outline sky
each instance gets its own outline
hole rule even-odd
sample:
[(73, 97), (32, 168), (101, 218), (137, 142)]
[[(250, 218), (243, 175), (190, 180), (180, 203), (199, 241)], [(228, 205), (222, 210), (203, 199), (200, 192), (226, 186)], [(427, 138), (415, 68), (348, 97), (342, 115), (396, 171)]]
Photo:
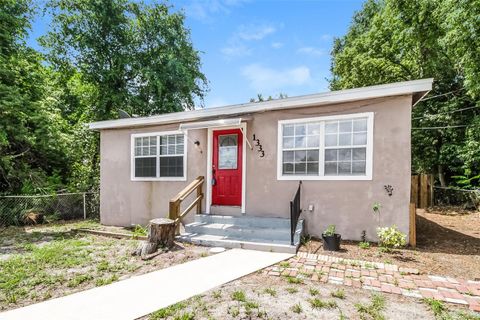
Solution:
[[(330, 53), (334, 37), (340, 37), (347, 32), (353, 13), (362, 7), (363, 0), (300, 0), (296, 1), (278, 0), (173, 0), (169, 2), (177, 10), (183, 10), (186, 16), (185, 26), (190, 29), (193, 46), (200, 51), (202, 70), (208, 80), (209, 90), (206, 95), (204, 104), (207, 108), (247, 102), (258, 95), (277, 97), (281, 93), (294, 96), (328, 91), (328, 78), (330, 78)], [(48, 31), (50, 21), (49, 17), (38, 14), (33, 22), (28, 43), (35, 48), (41, 49), (36, 42), (37, 38)]]

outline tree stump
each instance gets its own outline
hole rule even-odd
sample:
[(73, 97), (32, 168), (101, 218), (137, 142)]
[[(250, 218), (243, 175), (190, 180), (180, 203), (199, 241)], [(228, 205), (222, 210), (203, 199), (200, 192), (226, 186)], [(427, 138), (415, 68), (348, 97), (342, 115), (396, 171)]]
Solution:
[(158, 246), (165, 247), (169, 248), (173, 246), (174, 242), (175, 232), (175, 224), (174, 220), (163, 218), (158, 218), (150, 221), (148, 228), (147, 241), (143, 241), (139, 246), (134, 253), (134, 255), (138, 255), (142, 257), (142, 259), (155, 252)]

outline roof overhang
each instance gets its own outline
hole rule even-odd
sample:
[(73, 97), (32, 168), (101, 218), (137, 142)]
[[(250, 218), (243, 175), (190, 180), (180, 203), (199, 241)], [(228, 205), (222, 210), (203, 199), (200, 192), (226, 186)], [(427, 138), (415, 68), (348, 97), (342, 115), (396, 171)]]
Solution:
[(326, 105), (393, 96), (412, 95), (412, 104), (414, 105), (432, 89), (433, 78), (393, 83), (389, 84), (342, 90), (309, 95), (300, 96), (261, 102), (256, 102), (219, 107), (194, 110), (147, 117), (130, 118), (89, 123), (89, 128), (93, 130), (111, 129), (179, 123), (211, 119), (222, 119), (229, 118), (245, 114), (277, 110)]
[(229, 119), (224, 119), (205, 121), (193, 122), (181, 123), (179, 126), (179, 130), (183, 131), (190, 130), (198, 129), (213, 128), (221, 127), (236, 126), (240, 125), (242, 118), (227, 118)]

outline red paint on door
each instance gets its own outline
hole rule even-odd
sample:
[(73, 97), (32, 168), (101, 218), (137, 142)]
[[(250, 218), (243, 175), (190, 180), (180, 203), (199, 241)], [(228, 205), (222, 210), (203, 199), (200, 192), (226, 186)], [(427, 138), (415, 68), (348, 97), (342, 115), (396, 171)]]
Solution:
[(212, 205), (222, 205), (241, 206), (242, 202), (242, 156), (243, 136), (240, 129), (229, 129), (227, 130), (218, 130), (213, 132), (213, 145), (212, 178)]

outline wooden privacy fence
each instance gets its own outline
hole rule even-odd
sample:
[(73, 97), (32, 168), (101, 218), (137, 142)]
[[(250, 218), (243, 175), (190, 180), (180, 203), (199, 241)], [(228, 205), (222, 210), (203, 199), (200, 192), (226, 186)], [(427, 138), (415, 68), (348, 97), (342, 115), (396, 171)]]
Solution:
[(411, 198), (410, 202), (415, 204), (416, 208), (420, 208), (424, 209), (433, 205), (434, 195), (433, 191), (434, 179), (434, 175), (421, 174), (419, 175), (412, 175), (411, 180)]

